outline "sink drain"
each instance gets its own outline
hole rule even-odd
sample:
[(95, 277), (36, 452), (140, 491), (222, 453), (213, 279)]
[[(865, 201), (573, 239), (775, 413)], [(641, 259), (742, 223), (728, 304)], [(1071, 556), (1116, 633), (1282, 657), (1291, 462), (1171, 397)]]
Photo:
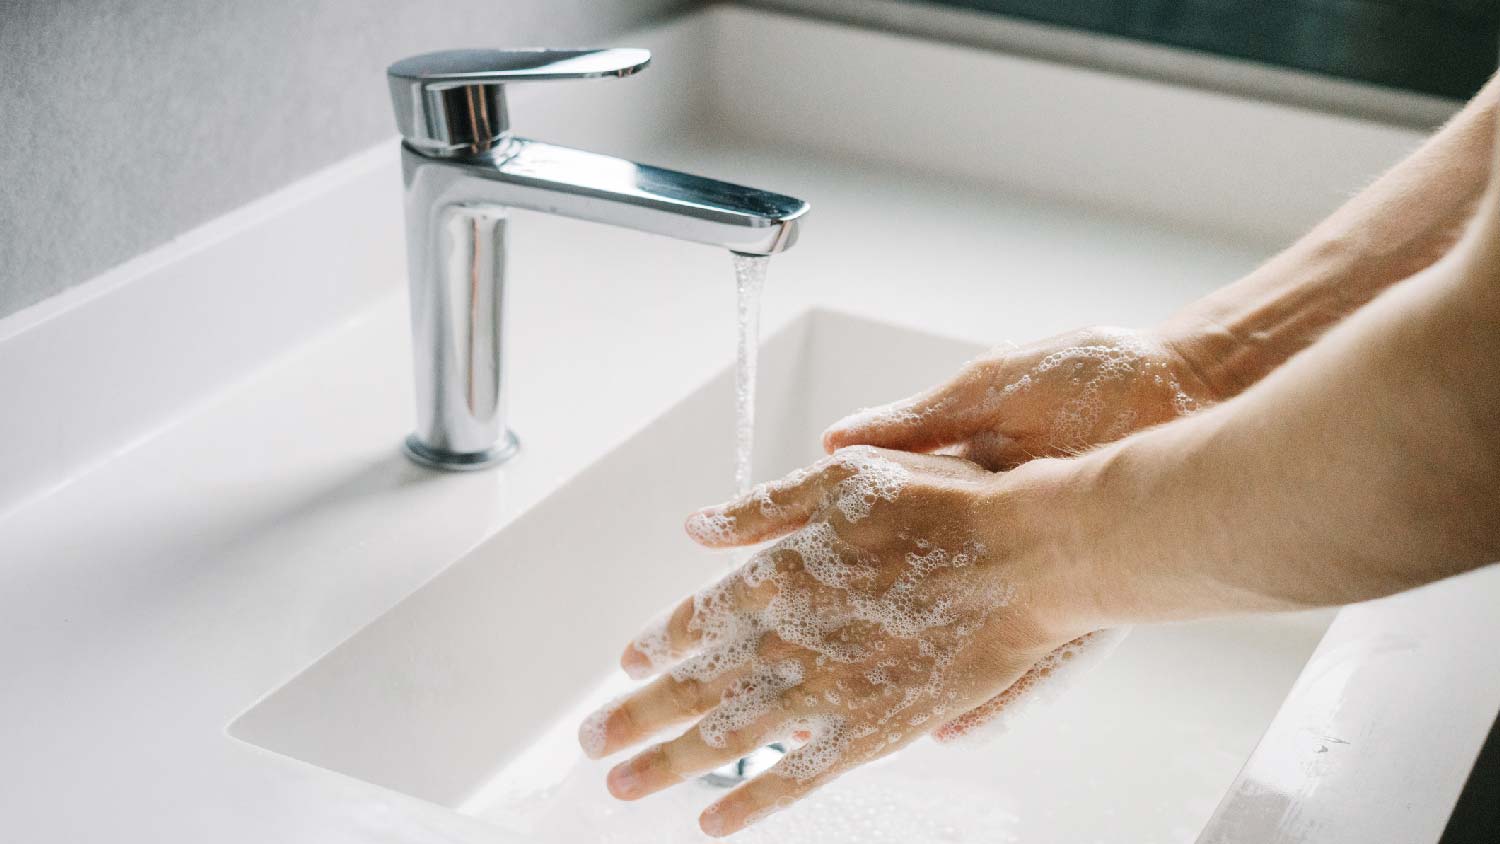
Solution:
[(700, 777), (699, 781), (714, 788), (730, 788), (740, 784), (771, 768), (788, 751), (784, 745), (777, 743), (761, 748), (735, 761), (720, 767)]

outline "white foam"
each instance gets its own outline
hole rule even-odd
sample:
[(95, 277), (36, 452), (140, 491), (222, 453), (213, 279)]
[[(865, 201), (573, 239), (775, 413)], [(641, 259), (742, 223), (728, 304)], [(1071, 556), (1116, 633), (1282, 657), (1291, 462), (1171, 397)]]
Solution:
[(578, 733), (579, 744), (590, 759), (598, 759), (605, 755), (607, 743), (607, 723), (619, 708), (623, 699), (616, 699), (590, 714), (580, 725)]
[(677, 655), (671, 646), (669, 627), (671, 615), (670, 611), (649, 624), (632, 642), (632, 647), (647, 660), (651, 673), (659, 671), (674, 663)]
[(780, 519), (784, 514), (784, 510), (773, 501), (768, 484), (759, 484), (751, 490), (751, 498), (757, 503), (760, 514), (768, 519)]
[(1199, 402), (1187, 393), (1166, 361), (1166, 353), (1132, 332), (1115, 329), (1096, 329), (1092, 341), (1049, 353), (1028, 372), (1009, 384), (990, 386), (977, 410), (983, 415), (993, 416), (1007, 399), (1045, 384), (1048, 389), (1057, 389), (1056, 378), (1068, 377), (1071, 393), (1055, 410), (1048, 435), (1048, 447), (1066, 453), (1075, 453), (1120, 438), (1142, 427), (1136, 408), (1118, 408), (1108, 420), (1103, 418), (1110, 403), (1106, 391), (1131, 386), (1138, 388), (1148, 384), (1164, 393), (1175, 417), (1196, 411)]
[(857, 582), (862, 585), (872, 582), (875, 574), (873, 569), (867, 565), (846, 562), (839, 552), (842, 543), (838, 538), (832, 526), (825, 522), (815, 522), (790, 535), (778, 546), (782, 549), (797, 553), (801, 559), (804, 569), (816, 580), (826, 586), (836, 589), (848, 589)]
[[(705, 682), (739, 671), (717, 707), (698, 726), (705, 743), (721, 747), (731, 732), (752, 727), (778, 709), (797, 709), (782, 722), (783, 731), (811, 731), (814, 739), (788, 756), (779, 772), (805, 780), (825, 773), (853, 742), (858, 742), (864, 759), (910, 739), (921, 725), (941, 722), (957, 694), (950, 689), (953, 661), (983, 625), (986, 616), (1009, 602), (1013, 588), (1002, 584), (979, 591), (965, 583), (962, 594), (950, 594), (934, 577), (939, 571), (970, 566), (985, 553), (984, 545), (973, 540), (950, 550), (925, 539), (914, 539), (895, 578), (884, 581), (867, 553), (845, 541), (828, 521), (815, 521), (753, 555), (737, 573), (695, 595), (691, 628), (701, 637), (702, 651), (674, 668), (671, 676)], [(858, 675), (872, 691), (852, 690), (843, 685), (797, 692), (810, 665), (850, 664), (862, 666)], [(771, 662), (760, 655), (768, 636), (798, 647), (805, 656)], [(884, 636), (849, 635), (850, 630), (866, 631), (873, 624)], [(744, 606), (743, 598), (752, 591), (761, 597)], [(894, 640), (911, 642), (899, 650), (891, 650)]]
[(783, 723), (778, 732), (783, 735), (806, 732), (811, 736), (807, 743), (790, 751), (771, 769), (771, 773), (803, 782), (812, 780), (829, 770), (841, 757), (845, 749), (854, 739), (869, 734), (850, 728), (848, 718), (841, 715), (820, 714), (800, 716)]
[(717, 546), (728, 544), (735, 539), (736, 518), (719, 508), (693, 513), (686, 522), (686, 530), (691, 537), (700, 543)]
[(916, 412), (905, 405), (905, 401), (859, 409), (834, 423), (831, 427), (839, 429), (863, 429), (873, 427), (883, 427), (901, 424), (910, 425), (921, 421), (928, 414)]
[(803, 679), (802, 665), (795, 660), (782, 660), (758, 669), (746, 677), (735, 680), (724, 693), (718, 706), (699, 722), (700, 734), (706, 744), (713, 747), (724, 747), (728, 734), (755, 724), (777, 706), (784, 694), (799, 685)]
[(834, 496), (834, 504), (849, 522), (857, 522), (869, 516), (875, 504), (881, 501), (893, 501), (910, 480), (910, 470), (892, 460), (879, 456), (871, 447), (856, 446), (838, 450), (833, 457), (837, 463), (854, 472), (838, 483)]

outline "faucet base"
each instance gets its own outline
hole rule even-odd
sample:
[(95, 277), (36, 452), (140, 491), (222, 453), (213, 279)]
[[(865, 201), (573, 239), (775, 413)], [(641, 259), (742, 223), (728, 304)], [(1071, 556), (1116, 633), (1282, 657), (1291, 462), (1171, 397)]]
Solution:
[(408, 458), (422, 466), (447, 471), (472, 471), (496, 466), (515, 456), (519, 450), (519, 440), (508, 430), (503, 433), (502, 441), (492, 448), (481, 451), (458, 453), (432, 449), (421, 442), (415, 434), (409, 435), (403, 443), (403, 451)]

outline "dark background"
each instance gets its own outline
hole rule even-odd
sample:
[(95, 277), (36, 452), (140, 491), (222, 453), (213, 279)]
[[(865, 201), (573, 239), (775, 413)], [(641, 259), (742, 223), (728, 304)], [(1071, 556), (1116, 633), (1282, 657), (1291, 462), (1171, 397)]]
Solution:
[(1031, 20), (1261, 62), (1274, 65), (1451, 98), (1467, 99), (1496, 68), (1500, 49), (1500, 0), (1181, 0), (919, 0), (927, 3), (995, 12)]

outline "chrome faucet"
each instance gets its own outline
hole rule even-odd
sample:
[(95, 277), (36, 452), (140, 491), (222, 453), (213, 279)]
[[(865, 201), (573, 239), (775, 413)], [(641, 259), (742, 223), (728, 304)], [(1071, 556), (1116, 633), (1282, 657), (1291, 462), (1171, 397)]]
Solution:
[(497, 464), (516, 454), (519, 442), (506, 425), (504, 349), (506, 221), (508, 208), (519, 208), (610, 224), (718, 246), (743, 254), (768, 255), (792, 247), (808, 204), (791, 197), (526, 139), (511, 134), (504, 87), (512, 82), (630, 76), (648, 65), (650, 53), (639, 49), (563, 50), (447, 50), (404, 59), (388, 67), (388, 82), (401, 136), (418, 423), (404, 444), (407, 455), (418, 463), (441, 469), (476, 469)]

